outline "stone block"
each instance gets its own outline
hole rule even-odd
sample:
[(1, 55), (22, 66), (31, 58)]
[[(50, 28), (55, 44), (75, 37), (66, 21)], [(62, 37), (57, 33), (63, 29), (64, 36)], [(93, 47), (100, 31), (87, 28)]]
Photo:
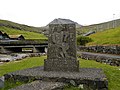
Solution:
[(49, 32), (48, 41), (48, 45), (47, 60), (44, 61), (44, 70), (47, 71), (79, 71), (79, 62), (77, 61), (76, 52), (76, 36), (75, 23), (71, 21), (66, 22), (63, 20), (60, 19), (56, 19), (50, 23), (49, 26)]
[(4, 86), (4, 76), (0, 77), (0, 88), (3, 88)]

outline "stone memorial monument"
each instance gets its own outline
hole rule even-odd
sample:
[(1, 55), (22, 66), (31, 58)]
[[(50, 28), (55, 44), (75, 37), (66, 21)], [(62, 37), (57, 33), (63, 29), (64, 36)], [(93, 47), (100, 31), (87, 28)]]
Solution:
[(20, 81), (30, 82), (32, 80), (33, 82), (11, 89), (9, 90), (63, 90), (64, 86), (71, 84), (75, 86), (81, 86), (82, 90), (108, 90), (108, 82), (106, 77), (102, 70), (103, 69), (93, 68), (79, 68), (79, 62), (77, 61), (76, 50), (76, 35), (75, 24), (73, 21), (66, 19), (54, 19), (49, 25), (48, 50), (47, 54), (47, 58), (44, 62), (44, 66), (40, 66), (27, 69), (21, 70), (3, 75), (5, 76), (5, 80), (9, 80)]
[(47, 60), (45, 60), (44, 65), (44, 70), (47, 71), (79, 71), (79, 62), (77, 61), (76, 52), (76, 36), (75, 23), (71, 21), (70, 21), (65, 22), (65, 20), (57, 19), (53, 20), (49, 25), (49, 32), (48, 43), (48, 47)]

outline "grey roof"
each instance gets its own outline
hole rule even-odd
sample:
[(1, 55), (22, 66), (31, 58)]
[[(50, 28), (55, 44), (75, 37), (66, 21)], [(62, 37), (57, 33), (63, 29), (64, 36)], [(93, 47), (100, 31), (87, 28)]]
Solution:
[(88, 36), (95, 33), (95, 31), (90, 31), (88, 32), (82, 35), (84, 36)]
[(51, 22), (48, 24), (75, 24), (75, 22), (69, 19), (65, 19), (57, 18), (59, 19), (55, 19)]

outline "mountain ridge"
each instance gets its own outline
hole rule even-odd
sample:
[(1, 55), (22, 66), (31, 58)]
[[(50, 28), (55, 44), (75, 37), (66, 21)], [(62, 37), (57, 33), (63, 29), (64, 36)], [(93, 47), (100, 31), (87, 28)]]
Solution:
[[(90, 25), (86, 26), (81, 25), (76, 22), (69, 19), (57, 18), (60, 20), (64, 20), (64, 22), (69, 21), (71, 21), (75, 23), (76, 25), (77, 36), (78, 35), (87, 34), (85, 33), (92, 31), (98, 32), (110, 29), (117, 27), (119, 27), (120, 25), (120, 19), (113, 20), (101, 23), (95, 24)], [(2, 26), (15, 29), (18, 30), (28, 31), (32, 32), (41, 33), (45, 35), (48, 35), (49, 23), (45, 26), (41, 27), (28, 26), (28, 25), (21, 24), (6, 20), (1, 20), (0, 18), (0, 26)]]

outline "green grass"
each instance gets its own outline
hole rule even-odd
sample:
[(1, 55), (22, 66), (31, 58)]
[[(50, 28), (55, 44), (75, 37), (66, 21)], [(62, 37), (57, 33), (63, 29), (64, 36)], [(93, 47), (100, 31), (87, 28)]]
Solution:
[(27, 39), (47, 39), (47, 37), (42, 34), (33, 32), (26, 31), (13, 29), (14, 28), (9, 28), (4, 26), (0, 26), (0, 31), (7, 33), (9, 35), (19, 35), (20, 34), (24, 36), (26, 40)]
[[(7, 73), (12, 72), (19, 70), (20, 70), (33, 67), (38, 66), (44, 65), (43, 64), (43, 62), (46, 57), (47, 56), (43, 56), (39, 57), (33, 57), (24, 59), (20, 61), (14, 61), (10, 62), (0, 65), (0, 76), (1, 76)], [(0, 90), (7, 90), (16, 86), (18, 86), (23, 84), (26, 82), (22, 82), (16, 81), (18, 82), (14, 82), (11, 80), (5, 82), (5, 87), (1, 89)]]
[(16, 29), (17, 30), (28, 31), (41, 33), (42, 31), (39, 27), (35, 27), (22, 24), (20, 24), (6, 20), (1, 20), (0, 18), (0, 26), (4, 26), (10, 28)]
[(46, 57), (44, 56), (40, 57), (33, 57), (24, 59), (20, 61), (16, 61), (10, 62), (0, 65), (0, 76), (4, 75), (4, 74), (18, 70), (22, 70), (23, 69), (32, 67), (39, 66), (43, 65), (43, 62)]
[(113, 44), (120, 44), (120, 27), (118, 27), (113, 29), (112, 29), (100, 32), (99, 32), (95, 34), (90, 35), (89, 37), (93, 39), (93, 42), (88, 43), (88, 45), (103, 45), (110, 44), (108, 45)]
[(81, 60), (80, 65), (80, 67), (94, 68), (102, 68), (108, 79), (109, 85), (109, 90), (120, 90), (120, 67), (112, 66), (104, 64), (99, 63), (95, 61), (87, 60), (85, 60), (81, 59), (80, 62)]
[[(120, 67), (112, 66), (104, 64), (99, 63), (91, 60), (86, 60), (80, 59), (80, 67), (85, 68), (102, 68), (106, 75), (108, 79), (109, 83), (109, 90), (120, 90)], [(0, 76), (4, 75), (4, 74), (18, 70), (21, 70), (27, 68), (38, 66), (42, 66), (43, 64), (43, 62), (46, 57), (47, 56), (40, 56), (42, 57), (37, 57), (27, 58), (20, 61), (16, 61), (10, 62), (0, 65)], [(65, 90), (81, 90), (76, 87), (73, 87), (69, 86), (71, 87), (66, 87)], [(21, 85), (21, 83), (18, 83), (18, 85)], [(9, 82), (8, 86), (11, 85)]]
[(4, 88), (0, 88), (0, 90), (8, 90), (15, 87), (19, 86), (23, 84), (27, 84), (26, 83), (21, 81), (22, 82), (18, 81), (14, 82), (13, 80), (8, 80), (10, 81), (5, 81), (4, 85), (6, 86)]

